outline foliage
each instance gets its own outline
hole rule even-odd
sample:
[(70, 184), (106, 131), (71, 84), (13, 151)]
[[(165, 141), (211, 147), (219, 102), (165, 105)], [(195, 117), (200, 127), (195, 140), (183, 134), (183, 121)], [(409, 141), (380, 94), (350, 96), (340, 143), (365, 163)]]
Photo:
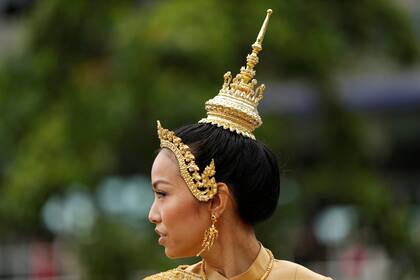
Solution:
[[(260, 80), (298, 77), (306, 79), (317, 87), (322, 105), (321, 134), (319, 143), (313, 147), (320, 156), (319, 161), (307, 169), (302, 169), (298, 176), (305, 189), (304, 195), (292, 210), (303, 220), (316, 206), (311, 201), (323, 200), (358, 205), (367, 224), (378, 225), (383, 213), (393, 216), (392, 194), (384, 185), (366, 160), (362, 125), (358, 117), (344, 110), (337, 101), (333, 78), (336, 72), (351, 65), (355, 58), (374, 53), (385, 56), (405, 65), (414, 62), (418, 54), (418, 46), (412, 26), (404, 13), (389, 0), (364, 0), (356, 4), (350, 1), (219, 1), (137, 1), (67, 1), (52, 0), (37, 2), (27, 21), (28, 39), (25, 51), (9, 58), (0, 68), (0, 231), (2, 236), (11, 236), (16, 233), (29, 235), (46, 231), (40, 220), (40, 209), (50, 195), (65, 191), (72, 182), (80, 182), (94, 189), (99, 180), (109, 174), (128, 175), (149, 172), (157, 142), (155, 135), (155, 119), (161, 119), (167, 127), (175, 127), (198, 119), (204, 114), (203, 101), (214, 95), (222, 84), (222, 74), (228, 70), (235, 72), (242, 65), (261, 23), (266, 6), (274, 10), (258, 70)], [(144, 243), (131, 234), (125, 239), (123, 230), (112, 230), (108, 223), (99, 222), (96, 226), (101, 233), (96, 235), (99, 246), (82, 246), (88, 254), (83, 257), (92, 280), (99, 275), (97, 264), (126, 277), (136, 266), (125, 256), (136, 257)], [(288, 140), (289, 131), (293, 131), (291, 123), (277, 115), (266, 116), (266, 124), (256, 134), (278, 153), (303, 148)], [(372, 228), (376, 238), (394, 252), (408, 246), (404, 217), (400, 219), (389, 218), (393, 223)], [(156, 258), (138, 260), (141, 267), (152, 268)], [(114, 266), (114, 255), (126, 262), (127, 267)], [(122, 241), (120, 246), (110, 246), (115, 235)], [(295, 247), (281, 244), (286, 251), (293, 251)], [(290, 222), (282, 220), (279, 228)], [(261, 234), (268, 236), (268, 232), (261, 230)]]

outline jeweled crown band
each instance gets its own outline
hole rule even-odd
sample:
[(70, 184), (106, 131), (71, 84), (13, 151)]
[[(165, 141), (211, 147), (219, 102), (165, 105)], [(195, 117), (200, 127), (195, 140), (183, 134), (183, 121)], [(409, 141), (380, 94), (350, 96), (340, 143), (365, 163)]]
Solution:
[(207, 165), (201, 174), (200, 170), (195, 161), (195, 157), (188, 146), (182, 142), (182, 139), (176, 136), (174, 132), (162, 127), (160, 121), (157, 121), (157, 131), (160, 142), (160, 147), (170, 149), (175, 155), (178, 162), (181, 175), (193, 195), (200, 201), (209, 201), (217, 192), (217, 185), (215, 179), (215, 166), (213, 159), (208, 166)]

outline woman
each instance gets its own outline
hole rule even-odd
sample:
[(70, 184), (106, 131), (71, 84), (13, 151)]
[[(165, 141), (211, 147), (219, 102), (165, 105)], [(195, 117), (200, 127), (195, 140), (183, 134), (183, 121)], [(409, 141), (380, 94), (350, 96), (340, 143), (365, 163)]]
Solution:
[(200, 256), (203, 260), (193, 265), (181, 266), (175, 269), (147, 277), (148, 280), (157, 279), (234, 279), (238, 280), (265, 279), (329, 279), (297, 264), (278, 260), (256, 238), (253, 226), (271, 216), (278, 202), (280, 182), (277, 162), (275, 157), (264, 144), (255, 139), (252, 131), (263, 123), (256, 108), (262, 97), (264, 85), (255, 88), (256, 84), (254, 67), (258, 62), (258, 55), (272, 10), (268, 10), (266, 19), (256, 41), (252, 46), (252, 52), (247, 58), (247, 64), (233, 80), (229, 71), (225, 74), (223, 86), (217, 96), (206, 102), (207, 117), (203, 119), (197, 124), (188, 125), (173, 132), (162, 127), (158, 120), (158, 133), (161, 149), (154, 162), (151, 173), (153, 189), (155, 193), (155, 199), (149, 213), (149, 220), (157, 226), (155, 230), (159, 237), (159, 244), (165, 247), (165, 254), (170, 258)]

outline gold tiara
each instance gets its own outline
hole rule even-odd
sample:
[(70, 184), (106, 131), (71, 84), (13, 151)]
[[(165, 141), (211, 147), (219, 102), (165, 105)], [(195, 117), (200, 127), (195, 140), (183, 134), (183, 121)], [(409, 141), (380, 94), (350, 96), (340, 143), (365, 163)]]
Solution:
[[(254, 66), (258, 63), (258, 54), (262, 49), (262, 43), (272, 9), (269, 9), (256, 41), (252, 46), (252, 53), (247, 56), (247, 62), (246, 67), (242, 67), (234, 79), (228, 71), (224, 76), (224, 83), (218, 95), (206, 102), (205, 107), (207, 113), (207, 117), (199, 121), (199, 123), (209, 123), (251, 138), (256, 139), (252, 132), (263, 123), (256, 108), (263, 97), (263, 93), (265, 88), (263, 84), (253, 90), (257, 84), (257, 80), (253, 78), (255, 74)], [(205, 167), (202, 173), (195, 162), (195, 158), (188, 145), (184, 144), (181, 139), (174, 132), (162, 127), (160, 122), (157, 120), (157, 131), (160, 142), (160, 147), (170, 149), (175, 155), (178, 162), (181, 175), (193, 195), (200, 201), (209, 201), (217, 192), (217, 184), (215, 178), (215, 164), (213, 158), (208, 166)]]
[(253, 78), (256, 72), (253, 67), (259, 62), (258, 54), (262, 49), (262, 44), (272, 10), (268, 9), (265, 19), (255, 42), (252, 46), (252, 53), (247, 56), (247, 60), (246, 67), (242, 67), (239, 74), (232, 79), (231, 71), (224, 74), (224, 83), (221, 89), (217, 95), (205, 103), (205, 108), (207, 112), (207, 117), (200, 120), (199, 123), (209, 123), (254, 139), (253, 131), (263, 123), (257, 109), (258, 104), (263, 97), (263, 93), (266, 85), (262, 84), (254, 90), (257, 84), (257, 80)]
[(181, 175), (193, 195), (200, 201), (209, 201), (217, 192), (217, 186), (215, 178), (215, 166), (213, 158), (208, 167), (207, 165), (201, 174), (199, 168), (195, 162), (195, 157), (188, 146), (182, 142), (181, 138), (177, 137), (174, 132), (162, 127), (160, 121), (157, 121), (157, 131), (160, 142), (160, 147), (170, 149), (175, 155), (178, 162)]

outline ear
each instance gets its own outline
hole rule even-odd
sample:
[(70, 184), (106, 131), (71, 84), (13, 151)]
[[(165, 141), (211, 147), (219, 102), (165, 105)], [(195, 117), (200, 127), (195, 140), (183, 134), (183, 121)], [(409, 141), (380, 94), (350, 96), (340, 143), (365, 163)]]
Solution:
[(208, 208), (210, 212), (215, 214), (218, 217), (220, 217), (226, 209), (226, 208), (231, 202), (232, 196), (230, 190), (226, 184), (221, 182), (217, 183), (217, 192), (213, 197), (209, 204), (208, 203)]

